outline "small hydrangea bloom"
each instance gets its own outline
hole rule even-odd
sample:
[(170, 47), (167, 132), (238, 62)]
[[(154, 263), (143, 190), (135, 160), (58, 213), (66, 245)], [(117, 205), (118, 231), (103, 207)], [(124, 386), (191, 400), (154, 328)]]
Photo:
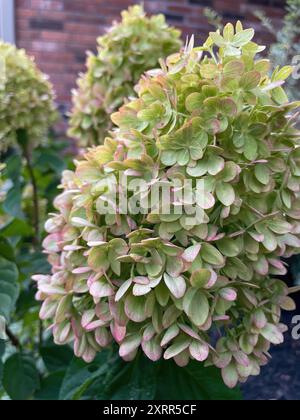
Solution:
[(102, 144), (112, 126), (110, 115), (123, 104), (124, 99), (134, 95), (134, 87), (144, 72), (158, 66), (159, 59), (164, 58), (180, 49), (181, 45), (180, 36), (180, 31), (168, 26), (163, 15), (157, 15), (147, 18), (142, 6), (137, 5), (122, 13), (122, 21), (113, 25), (108, 33), (98, 39), (98, 55), (90, 53), (87, 60), (87, 72), (78, 79), (78, 90), (74, 91), (73, 100), (74, 105), (70, 122), (71, 128), (69, 133), (80, 141), (81, 147)]
[[(230, 388), (260, 372), (260, 368), (268, 362), (270, 345), (283, 343), (286, 328), (281, 322), (281, 309), (292, 310), (295, 306), (286, 284), (276, 277), (287, 273), (283, 259), (300, 251), (299, 187), (300, 183), (299, 134), (294, 125), (293, 112), (300, 104), (288, 102), (282, 86), (293, 69), (287, 67), (277, 70), (269, 77), (270, 62), (255, 56), (264, 49), (253, 42), (254, 32), (238, 23), (235, 28), (230, 24), (225, 27), (224, 33), (212, 32), (203, 47), (194, 48), (192, 41), (183, 52), (169, 57), (161, 70), (142, 78), (138, 86), (138, 98), (123, 106), (112, 118), (118, 127), (104, 145), (89, 150), (73, 172), (65, 172), (62, 181), (63, 192), (54, 202), (57, 211), (45, 225), (49, 234), (44, 243), (52, 268), (52, 275), (35, 277), (38, 283), (37, 298), (43, 301), (40, 318), (51, 321), (56, 344), (73, 343), (75, 354), (88, 362), (113, 340), (119, 344), (120, 356), (127, 361), (133, 360), (140, 348), (152, 362), (162, 358), (173, 359), (180, 366), (186, 366), (191, 358), (220, 368), (225, 382)], [(136, 212), (132, 202), (142, 203), (156, 184), (171, 189), (167, 200), (157, 200), (148, 212)], [(124, 173), (132, 181), (144, 181), (144, 189), (126, 190), (127, 213), (121, 209), (123, 191), (118, 182)], [(186, 195), (177, 196), (188, 180)], [(191, 203), (197, 211), (195, 218), (190, 216)], [(103, 213), (103, 203), (115, 211)], [(197, 182), (204, 186), (200, 195), (196, 189)], [(176, 211), (184, 203), (184, 211)], [(115, 192), (118, 200), (111, 200)]]
[(18, 130), (25, 130), (32, 146), (41, 142), (46, 136), (48, 128), (53, 124), (57, 116), (54, 103), (54, 95), (52, 87), (45, 75), (38, 70), (32, 58), (26, 55), (25, 51), (16, 48), (12, 45), (0, 42), (0, 153), (6, 150), (8, 146), (16, 144)]

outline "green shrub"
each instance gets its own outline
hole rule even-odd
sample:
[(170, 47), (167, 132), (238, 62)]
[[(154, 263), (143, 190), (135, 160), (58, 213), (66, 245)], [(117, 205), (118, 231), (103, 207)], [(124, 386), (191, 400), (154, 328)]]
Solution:
[[(52, 275), (34, 277), (38, 284), (37, 298), (43, 302), (40, 316), (51, 323), (56, 344), (74, 343), (74, 354), (89, 362), (114, 339), (120, 346), (120, 356), (127, 361), (134, 359), (140, 347), (150, 360), (173, 359), (180, 366), (186, 366), (191, 358), (221, 368), (224, 382), (230, 387), (260, 372), (260, 367), (267, 363), (270, 346), (282, 343), (285, 326), (280, 323), (281, 309), (294, 309), (294, 303), (285, 284), (275, 276), (287, 273), (281, 258), (299, 252), (299, 181), (300, 173), (299, 134), (294, 126), (293, 112), (300, 103), (289, 103), (282, 86), (293, 70), (289, 67), (278, 69), (269, 78), (270, 62), (255, 56), (264, 49), (253, 42), (254, 30), (246, 29), (238, 22), (235, 29), (231, 24), (226, 25), (223, 35), (218, 32), (211, 33), (203, 47), (193, 48), (192, 39), (184, 52), (170, 56), (155, 75), (142, 78), (137, 88), (138, 98), (123, 106), (111, 119), (118, 127), (103, 146), (93, 147), (77, 165), (76, 172), (65, 172), (62, 183), (63, 193), (54, 201), (57, 212), (45, 225), (49, 235), (43, 244), (52, 266)], [(168, 187), (170, 194), (137, 212), (135, 208), (152, 194), (155, 186)], [(143, 182), (142, 188), (126, 189), (119, 187), (125, 174), (130, 181)], [(127, 213), (120, 207), (126, 192), (125, 203), (128, 207)], [(179, 195), (184, 186), (185, 196)]]
[(122, 13), (122, 22), (113, 26), (108, 33), (98, 39), (98, 55), (90, 54), (87, 61), (87, 72), (78, 81), (78, 90), (74, 92), (73, 99), (74, 106), (71, 117), (69, 134), (79, 140), (82, 146), (103, 144), (105, 138), (112, 127), (110, 115), (120, 107), (126, 98), (134, 95), (134, 87), (144, 72), (158, 66), (159, 59), (179, 50), (181, 46), (180, 31), (168, 26), (163, 15), (157, 15), (149, 18), (145, 16), (142, 6), (134, 6)]
[(16, 144), (18, 130), (25, 130), (32, 146), (42, 142), (46, 136), (48, 128), (52, 125), (56, 118), (56, 114), (54, 102), (54, 96), (51, 84), (48, 82), (47, 77), (38, 70), (32, 58), (28, 57), (24, 50), (18, 50), (14, 46), (0, 42), (0, 153), (6, 150), (8, 146)]

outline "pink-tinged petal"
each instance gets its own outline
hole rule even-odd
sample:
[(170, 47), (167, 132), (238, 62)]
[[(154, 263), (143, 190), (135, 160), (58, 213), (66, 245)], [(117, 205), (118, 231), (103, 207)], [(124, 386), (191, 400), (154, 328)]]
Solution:
[(162, 349), (159, 343), (159, 342), (158, 338), (154, 338), (149, 341), (143, 341), (142, 344), (142, 348), (145, 354), (151, 361), (155, 362), (159, 360), (162, 356)]
[(125, 356), (122, 357), (122, 358), (125, 362), (129, 362), (133, 361), (136, 357), (138, 352), (138, 349), (135, 350)]
[(96, 330), (98, 328), (102, 327), (106, 325), (106, 323), (101, 320), (96, 320), (98, 321), (94, 321), (85, 326), (85, 330), (88, 332), (90, 332)]
[(81, 326), (81, 323), (76, 319), (72, 318), (71, 320), (71, 324), (73, 332), (75, 336), (75, 337), (79, 339), (82, 335), (83, 334), (83, 330)]
[(199, 329), (202, 331), (209, 331), (211, 329), (212, 325), (212, 318), (213, 317), (209, 316), (206, 322), (201, 326), (199, 326)]
[(133, 295), (136, 296), (144, 296), (151, 292), (151, 287), (143, 285), (135, 284), (133, 288)]
[(74, 274), (83, 274), (91, 272), (93, 270), (89, 267), (79, 267), (75, 269), (71, 272)]
[(102, 246), (107, 244), (106, 242), (102, 241), (90, 241), (86, 244), (90, 247), (97, 247)]
[(225, 289), (221, 289), (219, 293), (222, 298), (227, 301), (232, 302), (236, 301), (237, 297), (237, 293), (234, 289), (230, 288), (223, 288)]
[(91, 323), (95, 317), (95, 311), (96, 310), (92, 309), (84, 312), (81, 319), (81, 325), (84, 329), (89, 323)]
[(125, 338), (120, 346), (119, 353), (120, 357), (125, 357), (129, 355), (133, 352), (138, 349), (140, 345), (142, 340), (140, 334), (133, 334)]
[(218, 276), (216, 272), (212, 270), (210, 270), (211, 274), (211, 276), (208, 282), (205, 286), (204, 288), (206, 289), (210, 289), (211, 288), (216, 284), (218, 277)]
[(129, 289), (131, 287), (132, 283), (132, 279), (128, 279), (130, 280), (125, 281), (120, 287), (117, 292), (115, 297), (115, 301), (118, 302), (122, 299)]
[(179, 335), (180, 331), (180, 330), (177, 324), (175, 324), (168, 328), (168, 329), (165, 333), (161, 342), (161, 346), (163, 347), (167, 345), (171, 341)]
[(250, 365), (250, 361), (248, 356), (244, 353), (242, 351), (238, 351), (233, 354), (233, 356), (237, 363), (245, 367), (248, 367)]
[(128, 295), (125, 302), (125, 312), (128, 318), (132, 321), (139, 323), (144, 321), (149, 317), (146, 310), (146, 298), (143, 296), (139, 297), (131, 296), (133, 295)]
[(42, 320), (46, 320), (50, 319), (54, 317), (59, 303), (59, 301), (54, 301), (50, 299), (46, 299), (43, 303), (41, 307), (39, 315)]
[(221, 369), (225, 368), (231, 363), (232, 359), (232, 355), (230, 352), (227, 352), (223, 353), (216, 355), (213, 356), (213, 362), (215, 366)]
[(224, 382), (228, 387), (232, 389), (236, 387), (238, 383), (238, 379), (239, 379), (237, 370), (234, 364), (231, 364), (226, 367), (222, 369), (222, 377), (224, 381)]
[(110, 343), (111, 341), (111, 337), (107, 329), (108, 328), (101, 327), (95, 330), (95, 339), (98, 345), (103, 348), (107, 347)]
[(108, 303), (106, 302), (101, 301), (100, 303), (96, 305), (95, 311), (97, 316), (100, 320), (104, 322), (108, 322), (112, 320), (112, 315), (110, 312)]
[(222, 315), (218, 316), (214, 316), (213, 319), (214, 322), (220, 322), (224, 321), (225, 322), (230, 321), (230, 316), (225, 315)]
[(127, 330), (126, 326), (122, 326), (118, 325), (115, 321), (110, 324), (110, 327), (113, 338), (116, 340), (117, 343), (121, 343), (124, 339), (126, 335)]
[(109, 283), (107, 283), (105, 279), (102, 280), (94, 281), (90, 288), (90, 293), (93, 297), (98, 298), (113, 296), (114, 295), (114, 291), (112, 287), (111, 287)]
[(168, 288), (174, 297), (178, 299), (182, 298), (185, 294), (186, 290), (186, 284), (185, 279), (181, 276), (174, 278), (169, 275), (165, 272), (164, 279), (165, 283)]
[(186, 249), (182, 255), (182, 257), (186, 262), (193, 263), (197, 257), (201, 249), (201, 244), (196, 244), (198, 245), (195, 245)]
[(249, 232), (249, 235), (256, 241), (260, 243), (262, 243), (263, 242), (265, 238), (263, 234), (259, 234), (256, 232)]
[(196, 340), (201, 340), (199, 336), (193, 329), (186, 325), (182, 324), (178, 324), (178, 325), (182, 331), (186, 333), (188, 335)]
[(132, 231), (136, 230), (137, 229), (137, 225), (134, 220), (130, 217), (128, 215), (127, 220), (127, 222), (129, 227), (131, 230)]
[(125, 327), (127, 325), (128, 321), (124, 308), (124, 304), (121, 302), (119, 303), (115, 302), (114, 297), (109, 297), (109, 307), (112, 317), (118, 325)]
[(143, 336), (143, 341), (149, 341), (155, 336), (156, 332), (152, 324), (149, 324), (144, 331)]
[(133, 282), (139, 285), (149, 285), (150, 281), (151, 280), (147, 277), (143, 276), (137, 276), (132, 279)]
[(189, 363), (190, 359), (190, 355), (188, 351), (189, 350), (186, 350), (184, 351), (178, 355), (177, 354), (174, 358), (175, 363), (180, 367), (186, 367)]
[(84, 249), (84, 247), (76, 245), (67, 245), (63, 247), (63, 250), (68, 252), (72, 252), (77, 251), (83, 249)]
[(61, 249), (62, 249), (60, 244), (62, 240), (62, 237), (60, 233), (55, 233), (47, 236), (43, 242), (43, 247), (47, 252), (52, 253), (57, 253), (61, 251)]
[(282, 344), (284, 341), (284, 337), (282, 333), (280, 331), (278, 327), (272, 324), (267, 324), (260, 332), (261, 335), (272, 344), (277, 345)]
[(55, 343), (59, 345), (63, 344), (67, 344), (71, 331), (71, 326), (70, 322), (66, 321), (60, 324), (56, 324), (53, 329), (53, 334)]
[(205, 343), (204, 343), (197, 341), (193, 341), (190, 346), (189, 349), (191, 356), (196, 360), (200, 362), (202, 362), (206, 361), (209, 355), (209, 346)]
[(258, 329), (262, 329), (266, 326), (267, 322), (267, 318), (263, 310), (259, 308), (260, 309), (255, 310), (255, 311), (252, 316), (252, 319), (253, 323)]
[(82, 356), (83, 360), (87, 363), (91, 363), (94, 360), (96, 356), (96, 351), (91, 347), (89, 345), (83, 354)]
[(47, 284), (51, 282), (51, 276), (47, 275), (34, 275), (33, 277), (32, 275), (32, 280), (37, 282), (39, 283), (43, 283)]
[(66, 293), (65, 289), (61, 287), (49, 284), (39, 284), (39, 291), (45, 294), (50, 296), (59, 295), (65, 295)]

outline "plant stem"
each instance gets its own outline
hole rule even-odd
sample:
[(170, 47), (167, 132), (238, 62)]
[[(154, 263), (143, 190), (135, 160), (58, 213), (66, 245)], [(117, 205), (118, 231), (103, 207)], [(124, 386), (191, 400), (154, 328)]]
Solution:
[(32, 185), (33, 191), (33, 214), (34, 234), (33, 243), (36, 250), (38, 250), (40, 246), (40, 226), (39, 209), (38, 190), (37, 183), (34, 172), (32, 164), (28, 138), (27, 132), (24, 130), (19, 130), (17, 134), (18, 138), (18, 141), (22, 148), (24, 158), (25, 158), (29, 176)]
[(14, 347), (21, 349), (21, 345), (19, 339), (13, 334), (9, 328), (10, 327), (6, 327), (6, 333), (11, 342)]
[[(38, 188), (36, 179), (32, 163), (30, 149), (30, 145), (28, 137), (26, 130), (18, 130), (17, 135), (18, 142), (21, 147), (26, 163), (27, 168), (30, 180), (33, 190), (33, 219), (34, 231), (33, 242), (34, 248), (36, 252), (40, 251), (40, 218), (39, 205)], [(39, 339), (38, 346), (41, 347), (43, 343), (43, 325), (42, 321), (39, 321)]]

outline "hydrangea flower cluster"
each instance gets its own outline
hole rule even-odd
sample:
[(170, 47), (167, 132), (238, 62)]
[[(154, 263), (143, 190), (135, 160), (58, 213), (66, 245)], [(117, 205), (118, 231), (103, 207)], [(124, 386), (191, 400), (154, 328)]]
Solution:
[[(74, 172), (65, 172), (62, 183), (63, 192), (55, 201), (56, 212), (45, 225), (49, 235), (43, 243), (54, 271), (48, 276), (35, 276), (38, 286), (37, 298), (42, 301), (41, 318), (51, 322), (55, 343), (60, 344), (74, 342), (74, 353), (88, 362), (113, 340), (118, 343), (120, 356), (127, 361), (134, 359), (140, 348), (152, 362), (161, 358), (172, 359), (180, 366), (186, 366), (191, 358), (220, 368), (225, 382), (230, 388), (252, 375), (258, 375), (261, 367), (268, 362), (270, 345), (283, 343), (286, 328), (280, 321), (282, 309), (291, 310), (295, 307), (286, 284), (275, 277), (287, 273), (282, 259), (300, 251), (300, 202), (298, 196), (300, 185), (300, 163), (299, 134), (294, 126), (293, 112), (300, 103), (289, 103), (282, 87), (292, 68), (277, 69), (269, 78), (270, 64), (268, 60), (255, 58), (264, 49), (253, 42), (254, 30), (246, 29), (238, 22), (235, 28), (229, 23), (222, 33), (212, 32), (203, 47), (194, 48), (192, 40), (183, 52), (170, 56), (160, 69), (142, 78), (137, 88), (138, 98), (123, 106), (111, 119), (118, 127), (105, 144), (89, 150)], [(169, 200), (157, 200), (148, 212), (136, 212), (132, 202), (140, 202), (149, 196), (154, 185), (170, 188)], [(120, 206), (123, 190), (115, 186), (124, 174), (132, 181), (143, 180), (145, 188), (127, 192), (128, 212), (122, 212)], [(188, 179), (189, 191), (178, 199), (178, 193)], [(197, 217), (190, 217), (191, 203), (197, 211)], [(204, 186), (200, 195), (195, 188), (198, 181)], [(103, 203), (113, 211), (103, 214)], [(168, 203), (171, 211), (164, 211)], [(117, 191), (117, 201), (112, 199)]]
[(32, 58), (27, 56), (24, 50), (17, 49), (12, 45), (0, 42), (0, 153), (6, 150), (9, 145), (13, 145), (16, 141), (18, 130), (26, 130), (30, 143), (34, 145), (41, 142), (45, 136), (49, 127), (54, 123), (57, 117), (54, 102), (54, 95), (52, 87), (46, 76), (38, 70)]
[(136, 5), (122, 12), (122, 22), (114, 24), (108, 33), (98, 39), (98, 55), (89, 54), (87, 62), (87, 73), (81, 76), (78, 81), (78, 90), (74, 91), (73, 98), (74, 105), (70, 121), (71, 128), (69, 134), (78, 139), (82, 147), (102, 144), (112, 126), (110, 115), (124, 103), (124, 99), (133, 95), (135, 85), (145, 71), (157, 67), (160, 59), (164, 59), (169, 55), (179, 50), (181, 46), (180, 33), (177, 29), (168, 26), (163, 15), (157, 15), (147, 18), (142, 6)]

